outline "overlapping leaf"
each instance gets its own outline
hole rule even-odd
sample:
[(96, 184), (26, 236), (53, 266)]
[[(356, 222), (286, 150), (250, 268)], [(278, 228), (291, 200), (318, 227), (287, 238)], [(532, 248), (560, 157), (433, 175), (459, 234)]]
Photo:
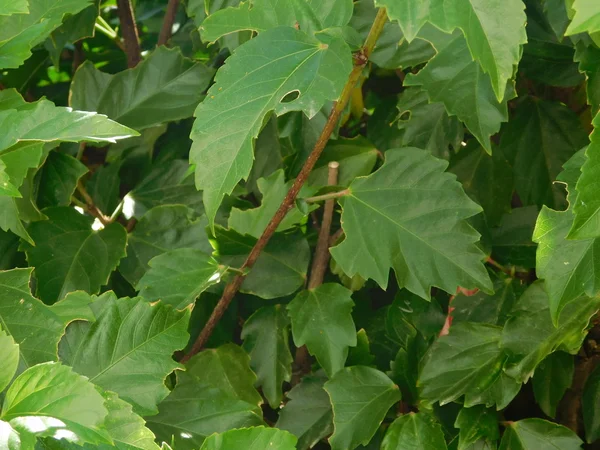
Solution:
[(67, 206), (71, 204), (71, 198), (76, 188), (79, 179), (88, 172), (88, 168), (76, 159), (68, 155), (55, 151), (49, 154), (41, 172), (39, 182), (39, 192), (37, 204), (41, 208), (52, 206)]
[(531, 450), (560, 448), (562, 450), (580, 450), (582, 442), (573, 431), (563, 426), (540, 419), (525, 419), (515, 422), (511, 422), (505, 431), (500, 444), (499, 450)]
[(469, 408), (462, 408), (457, 417), (454, 426), (459, 429), (459, 443), (458, 450), (470, 449), (472, 445), (479, 441), (485, 441), (491, 448), (495, 448), (495, 442), (500, 436), (498, 428), (498, 417), (496, 412), (481, 406), (476, 406)]
[(489, 291), (492, 287), (487, 273), (481, 261), (483, 254), (475, 245), (479, 235), (464, 220), (480, 212), (480, 207), (470, 200), (452, 175), (443, 172), (448, 163), (431, 156), (429, 152), (412, 148), (386, 151), (386, 163), (370, 177), (355, 180), (350, 187), (350, 194), (340, 201), (343, 207), (342, 224), (346, 237), (342, 243), (331, 249), (331, 253), (346, 274), (352, 276), (358, 273), (365, 278), (372, 278), (382, 287), (387, 286), (389, 269), (394, 268), (399, 285), (425, 298), (430, 298), (430, 288), (435, 285), (449, 292), (455, 292), (458, 286), (469, 288), (479, 287)]
[[(196, 186), (203, 191), (203, 198), (210, 226), (214, 226), (216, 212), (224, 196), (231, 193), (239, 181), (248, 177), (253, 161), (253, 142), (259, 134), (264, 119), (273, 111), (278, 115), (291, 111), (302, 111), (310, 117), (314, 116), (328, 100), (335, 100), (339, 94), (351, 69), (350, 51), (345, 43), (337, 38), (331, 38), (326, 44), (292, 28), (279, 28), (266, 31), (238, 48), (218, 72), (206, 99), (198, 107), (195, 113), (196, 119), (191, 135), (193, 142), (190, 158), (191, 163), (196, 164)], [(288, 102), (288, 94), (297, 96)]]
[(535, 372), (532, 382), (534, 394), (537, 402), (546, 415), (550, 417), (556, 417), (556, 412), (558, 405), (568, 388), (572, 385), (574, 369), (574, 357), (563, 352), (555, 352), (546, 357), (539, 365)]
[(586, 32), (590, 34), (600, 30), (600, 5), (593, 0), (574, 0), (572, 7), (575, 12), (573, 19), (566, 31), (566, 35), (571, 35)]
[(269, 450), (273, 449), (284, 450), (295, 450), (296, 438), (288, 432), (271, 428), (261, 427), (254, 427), (245, 429), (231, 430), (219, 435), (213, 435), (207, 439), (200, 450), (224, 450), (242, 448), (249, 450)]
[(3, 362), (2, 366), (0, 368), (0, 392), (2, 392), (8, 385), (16, 373), (19, 362), (20, 355), (19, 354), (19, 347), (15, 342), (13, 337), (7, 334), (4, 330), (0, 329), (0, 357)]
[(416, 450), (445, 450), (447, 448), (443, 432), (439, 424), (436, 424), (432, 419), (424, 413), (410, 413), (397, 418), (391, 425), (387, 431), (381, 446), (381, 450), (401, 450), (406, 448), (410, 448)]

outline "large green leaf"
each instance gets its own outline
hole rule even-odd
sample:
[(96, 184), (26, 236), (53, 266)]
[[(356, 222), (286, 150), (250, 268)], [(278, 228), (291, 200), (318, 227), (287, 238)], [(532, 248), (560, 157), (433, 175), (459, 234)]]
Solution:
[(555, 208), (564, 206), (564, 191), (553, 183), (565, 162), (578, 150), (586, 144), (587, 139), (577, 116), (568, 108), (562, 104), (527, 98), (518, 107), (515, 115), (503, 130), (500, 143), (500, 147), (513, 167), (517, 192), (524, 205), (545, 205)]
[(287, 308), (291, 321), (293, 338), (297, 348), (306, 345), (310, 353), (315, 356), (329, 377), (333, 375), (343, 368), (348, 354), (348, 348), (356, 346), (356, 329), (351, 313), (354, 304), (351, 297), (352, 292), (339, 284), (327, 283), (313, 289), (301, 292), (290, 303)]
[(471, 201), (451, 174), (443, 173), (448, 163), (432, 156), (429, 152), (413, 148), (404, 148), (386, 151), (386, 162), (379, 170), (369, 177), (357, 179), (349, 186), (350, 194), (340, 201), (343, 207), (342, 224), (346, 237), (342, 243), (331, 249), (331, 253), (346, 274), (352, 276), (358, 273), (365, 278), (373, 278), (381, 287), (386, 287), (390, 268), (394, 269), (399, 285), (424, 298), (429, 298), (431, 286), (439, 287), (453, 294), (458, 287), (471, 288), (478, 287), (490, 292), (492, 284), (482, 262), (483, 254), (475, 245), (479, 234), (467, 224), (466, 219), (480, 212), (480, 207)]
[[(253, 142), (258, 135), (264, 120), (273, 111), (278, 115), (293, 111), (301, 111), (312, 118), (328, 100), (336, 100), (351, 70), (351, 53), (344, 41), (332, 36), (326, 44), (293, 28), (277, 28), (266, 31), (239, 47), (218, 72), (206, 99), (197, 107), (195, 114), (196, 118), (191, 135), (193, 142), (190, 158), (191, 163), (196, 165), (196, 186), (203, 191), (203, 198), (210, 226), (214, 226), (216, 212), (224, 196), (231, 193), (241, 179), (246, 179), (250, 173), (253, 157)], [(289, 94), (298, 95), (295, 99), (289, 101)]]
[(136, 131), (115, 122), (102, 115), (92, 112), (74, 111), (69, 108), (58, 107), (48, 100), (43, 99), (33, 103), (26, 103), (14, 90), (5, 90), (0, 93), (0, 103), (8, 96), (12, 97), (10, 105), (0, 105), (0, 126), (7, 131), (0, 136), (0, 151), (4, 150), (21, 141), (42, 141), (46, 142), (59, 141), (78, 142), (82, 141), (97, 142), (111, 142), (137, 135)]
[[(498, 417), (496, 412), (481, 405), (469, 408), (462, 408), (457, 417), (454, 426), (459, 429), (459, 441), (458, 450), (472, 449), (470, 446), (483, 439), (487, 443), (494, 443), (500, 436), (498, 428)], [(492, 447), (494, 444), (490, 444)]]
[(13, 337), (0, 328), (0, 360), (2, 361), (2, 365), (0, 368), (0, 392), (2, 392), (8, 385), (13, 378), (17, 370), (20, 356), (19, 351), (19, 347), (15, 342)]
[(551, 354), (541, 362), (536, 370), (532, 380), (534, 394), (537, 402), (544, 413), (550, 417), (556, 417), (556, 412), (558, 405), (568, 388), (572, 385), (574, 369), (574, 357), (563, 352), (556, 352)]
[(374, 435), (379, 427), (390, 407), (402, 398), (398, 387), (383, 373), (375, 369), (363, 366), (353, 366), (339, 371), (324, 387), (331, 399), (334, 415), (334, 433), (329, 439), (332, 450), (352, 450), (361, 444), (367, 445)]
[(224, 433), (211, 436), (205, 441), (200, 450), (228, 450), (233, 449), (256, 450), (270, 450), (274, 449), (281, 450), (296, 450), (296, 438), (288, 432), (271, 428), (261, 427), (248, 428), (228, 431)]
[(214, 42), (225, 35), (244, 30), (250, 30), (258, 33), (281, 26), (296, 27), (304, 32), (313, 33), (325, 28), (345, 26), (352, 15), (353, 5), (351, 0), (327, 0), (323, 1), (311, 0), (293, 0), (285, 2), (274, 0), (248, 0), (235, 7), (225, 8), (211, 14), (200, 24), (200, 31), (203, 41)]
[(333, 432), (333, 412), (329, 397), (323, 387), (326, 377), (322, 375), (304, 376), (300, 383), (292, 388), (286, 395), (289, 400), (280, 411), (276, 427), (290, 432), (298, 438), (297, 450), (305, 450), (313, 447), (319, 441)]
[(2, 0), (0, 3), (0, 15), (25, 14), (29, 12), (28, 3), (29, 0)]
[(551, 304), (541, 282), (536, 282), (528, 288), (517, 302), (504, 328), (502, 340), (502, 346), (510, 355), (505, 371), (516, 380), (525, 381), (531, 376), (538, 365), (549, 355), (556, 350), (560, 350), (573, 354), (577, 353), (587, 332), (588, 323), (599, 307), (599, 300), (594, 298), (580, 297), (566, 304), (560, 315), (554, 323), (551, 314)]
[(80, 289), (93, 294), (98, 293), (102, 285), (106, 284), (111, 273), (125, 254), (127, 235), (125, 230), (119, 223), (113, 223), (98, 231), (92, 229), (93, 220), (80, 214), (71, 207), (55, 207), (44, 210), (49, 220), (32, 223), (28, 230), (37, 245), (24, 244), (29, 263), (35, 268), (38, 296), (47, 303), (52, 303), (63, 298), (69, 292)]
[(449, 334), (441, 337), (431, 346), (429, 351), (423, 360), (419, 380), (422, 398), (435, 402), (439, 401), (442, 405), (455, 400), (463, 395), (472, 393), (477, 394), (486, 390), (494, 383), (499, 376), (506, 357), (501, 349), (502, 328), (493, 325), (472, 323), (458, 323), (451, 326)]
[(594, 0), (573, 0), (572, 7), (575, 12), (573, 19), (566, 31), (566, 35), (570, 35), (587, 32), (591, 34), (600, 30), (600, 4)]
[(32, 296), (30, 290), (30, 281), (32, 269), (16, 269), (8, 271), (0, 271), (0, 320), (3, 330), (9, 334), (19, 346), (21, 370), (39, 363), (57, 360), (58, 343), (64, 331), (64, 323), (55, 315), (51, 309)]
[[(410, 0), (399, 2), (392, 0), (376, 0), (376, 5), (387, 7), (389, 18), (398, 21), (406, 38), (410, 41), (415, 38), (418, 32), (427, 21), (444, 30), (449, 32), (459, 27), (464, 33), (471, 55), (491, 78), (493, 89), (499, 102), (505, 97), (506, 82), (513, 77), (514, 68), (521, 58), (521, 45), (527, 41), (525, 30), (526, 17), (523, 2), (519, 0), (464, 0), (449, 2), (442, 0)], [(498, 21), (498, 17), (503, 17), (502, 22)]]
[(71, 198), (76, 188), (79, 179), (88, 172), (87, 167), (79, 161), (71, 156), (56, 151), (52, 151), (49, 155), (40, 173), (38, 192), (39, 192), (37, 203), (38, 207), (41, 208), (52, 206), (67, 206), (71, 204)]
[(89, 6), (92, 0), (66, 0), (58, 2), (54, 0), (28, 0), (28, 12), (24, 14), (4, 15), (0, 13), (0, 68), (15, 68), (21, 65), (31, 54), (31, 48), (40, 43), (55, 29), (59, 27), (65, 14), (75, 14)]
[(583, 420), (585, 428), (585, 435), (587, 443), (592, 443), (600, 438), (600, 411), (597, 407), (600, 395), (600, 368), (596, 367), (586, 381), (584, 389), (581, 398)]
[(1, 419), (10, 423), (14, 428), (43, 436), (52, 436), (57, 434), (67, 440), (82, 444), (87, 443), (93, 444), (110, 443), (110, 439), (104, 428), (104, 421), (108, 413), (102, 396), (88, 379), (73, 372), (71, 368), (55, 363), (43, 363), (30, 368), (17, 377), (7, 391), (2, 408)]
[(264, 394), (272, 408), (276, 408), (280, 405), (282, 398), (282, 383), (291, 381), (291, 370), (292, 358), (289, 347), (289, 319), (284, 308), (280, 305), (262, 307), (252, 314), (244, 324), (241, 336), (244, 341), (244, 349), (249, 353), (251, 366), (257, 375), (257, 386), (261, 386)]
[(112, 75), (101, 72), (89, 61), (81, 65), (73, 78), (71, 86), (70, 104), (73, 108), (86, 111), (95, 111), (106, 115), (115, 121), (139, 130), (158, 125), (165, 122), (191, 117), (212, 77), (212, 71), (202, 64), (194, 62), (183, 57), (179, 50), (160, 46), (150, 54), (148, 58), (134, 68)]
[(224, 432), (231, 429), (259, 425), (263, 423), (261, 417), (256, 411), (256, 407), (246, 402), (232, 397), (223, 390), (201, 382), (195, 377), (184, 372), (179, 372), (177, 378), (177, 385), (167, 398), (160, 403), (158, 415), (147, 418), (148, 424), (159, 440), (173, 444), (177, 450), (197, 450), (210, 434)]
[(402, 450), (406, 449), (417, 450), (443, 450), (447, 449), (446, 444), (441, 426), (433, 421), (432, 418), (424, 413), (410, 413), (401, 416), (393, 422), (387, 431), (381, 446), (381, 450)]
[(212, 252), (205, 230), (206, 222), (201, 219), (194, 220), (192, 210), (182, 205), (166, 205), (153, 208), (145, 214), (137, 224), (134, 230), (129, 236), (128, 241), (127, 256), (120, 262), (119, 271), (129, 283), (135, 286), (149, 269), (149, 260), (168, 251), (183, 248), (197, 249), (208, 254)]
[[(305, 284), (310, 256), (310, 249), (305, 237), (299, 232), (292, 233), (277, 233), (272, 237), (250, 272), (245, 278), (240, 291), (268, 299), (281, 297), (292, 294)], [(218, 226), (215, 230), (215, 239), (214, 244), (219, 261), (231, 267), (241, 267), (251, 250), (257, 242), (257, 238), (247, 235), (242, 235), (231, 229), (227, 230)]]
[(140, 414), (156, 414), (157, 404), (168, 395), (168, 390), (164, 384), (166, 376), (181, 366), (172, 359), (173, 353), (185, 347), (189, 337), (187, 329), (190, 314), (190, 310), (176, 311), (170, 306), (160, 303), (150, 304), (141, 298), (131, 299), (125, 298), (117, 299), (113, 296), (95, 302), (96, 307), (100, 309), (95, 322), (74, 322), (67, 327), (67, 332), (60, 344), (59, 352), (61, 361), (72, 366), (75, 371), (90, 378), (92, 382), (103, 388), (117, 393), (120, 397), (133, 405), (135, 411)]
[(498, 132), (502, 122), (508, 121), (507, 101), (514, 97), (512, 84), (508, 84), (505, 95), (501, 101), (496, 98), (490, 78), (472, 58), (467, 47), (467, 42), (459, 32), (442, 40), (436, 39), (435, 44), (438, 52), (425, 67), (415, 75), (409, 74), (403, 83), (407, 86), (420, 86), (426, 92), (430, 102), (440, 102), (444, 104), (448, 114), (457, 116), (487, 151), (491, 152), (490, 137)]
[(218, 265), (213, 258), (200, 250), (189, 248), (180, 248), (157, 256), (150, 260), (148, 264), (150, 268), (140, 280), (137, 286), (140, 295), (150, 302), (158, 300), (171, 305), (177, 309), (182, 309), (195, 302), (196, 298), (210, 286), (220, 281), (221, 276), (227, 268)]
[(574, 432), (563, 426), (559, 425), (540, 419), (526, 419), (515, 422), (509, 422), (501, 441), (499, 450), (552, 450), (556, 449), (567, 450), (580, 450), (582, 442)]
[(596, 182), (600, 167), (600, 114), (599, 112), (593, 120), (594, 129), (590, 137), (591, 142), (587, 148), (585, 161), (581, 167), (581, 175), (578, 180), (576, 186), (577, 196), (572, 206), (574, 217), (573, 225), (569, 233), (568, 237), (572, 239), (578, 239), (595, 238), (600, 237), (600, 202), (598, 199), (598, 187)]

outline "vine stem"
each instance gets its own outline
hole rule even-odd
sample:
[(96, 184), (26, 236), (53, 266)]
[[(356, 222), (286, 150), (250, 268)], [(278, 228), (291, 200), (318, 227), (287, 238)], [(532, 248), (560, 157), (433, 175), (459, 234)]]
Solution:
[(102, 223), (102, 225), (106, 226), (111, 223), (111, 219), (102, 213), (95, 204), (92, 198), (87, 191), (80, 180), (77, 184), (77, 190), (84, 200), (87, 206), (87, 210)]
[(338, 100), (335, 104), (321, 133), (312, 151), (283, 201), (256, 243), (241, 268), (244, 273), (236, 275), (227, 285), (221, 297), (204, 327), (188, 352), (182, 357), (181, 362), (185, 363), (203, 348), (223, 315), (241, 286), (247, 273), (253, 266), (291, 207), (292, 208), (300, 190), (308, 178), (334, 130), (345, 108), (349, 101), (354, 88), (371, 54), (387, 20), (386, 8), (380, 8), (374, 21), (363, 47), (354, 61), (354, 66)]
[(121, 27), (121, 33), (123, 37), (126, 56), (127, 56), (128, 68), (134, 68), (141, 60), (141, 48), (140, 48), (138, 32), (132, 6), (130, 0), (117, 0), (118, 14)]
[(172, 34), (172, 29), (175, 19), (180, 1), (178, 0), (169, 0), (165, 16), (159, 36), (157, 46), (166, 45)]
[(330, 193), (317, 196), (308, 197), (303, 200), (308, 203), (314, 203), (322, 201), (326, 201), (326, 203), (331, 200), (349, 195), (350, 191), (348, 188), (344, 190)]

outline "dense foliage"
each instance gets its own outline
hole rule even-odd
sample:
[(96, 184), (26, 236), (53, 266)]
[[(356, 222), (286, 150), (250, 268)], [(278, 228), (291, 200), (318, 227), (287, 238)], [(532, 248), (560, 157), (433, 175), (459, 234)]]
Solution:
[(594, 0), (265, 0), (0, 0), (0, 449), (239, 450), (371, 449), (392, 450), (529, 450), (599, 448), (600, 434), (600, 159), (600, 1)]

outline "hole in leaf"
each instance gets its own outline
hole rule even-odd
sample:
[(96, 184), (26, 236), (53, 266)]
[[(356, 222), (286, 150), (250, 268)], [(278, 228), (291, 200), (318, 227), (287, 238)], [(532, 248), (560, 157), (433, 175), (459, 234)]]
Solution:
[(295, 100), (299, 97), (300, 93), (299, 90), (293, 90), (284, 95), (280, 100), (280, 103), (289, 103)]

